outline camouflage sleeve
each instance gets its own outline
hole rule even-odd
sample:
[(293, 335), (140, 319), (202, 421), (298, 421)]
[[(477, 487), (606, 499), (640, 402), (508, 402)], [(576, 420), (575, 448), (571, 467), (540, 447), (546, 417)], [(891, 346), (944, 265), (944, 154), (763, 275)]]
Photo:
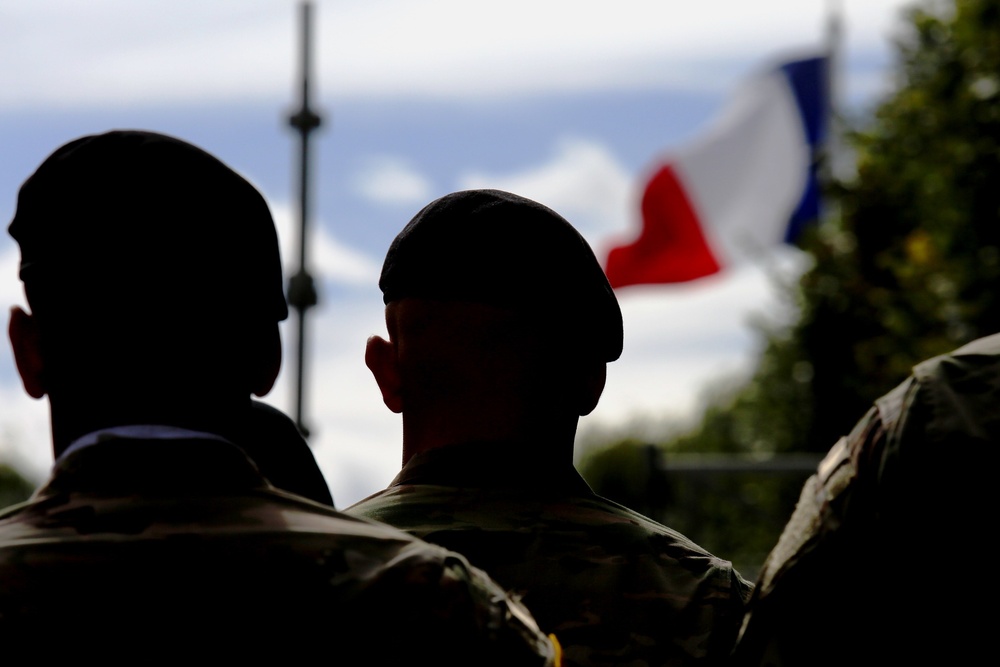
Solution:
[(848, 569), (839, 565), (837, 555), (844, 537), (840, 529), (849, 513), (862, 517), (871, 510), (869, 464), (860, 465), (867, 477), (859, 478), (859, 463), (877, 456), (885, 441), (885, 429), (879, 410), (873, 407), (856, 425), (850, 434), (838, 440), (803, 486), (795, 508), (759, 573), (734, 651), (732, 664), (737, 667), (781, 666), (802, 664), (803, 656), (813, 655), (817, 648), (830, 656), (826, 624), (826, 609), (821, 611), (814, 606), (826, 595), (833, 595), (838, 585), (830, 583), (850, 576)]
[(561, 658), (558, 641), (553, 635), (547, 636), (542, 632), (529, 611), (520, 601), (506, 592), (484, 572), (472, 566), (466, 561), (452, 558), (448, 575), (466, 579), (476, 598), (475, 607), (484, 611), (479, 624), (487, 629), (487, 633), (491, 641), (495, 641), (501, 646), (511, 646), (509, 658), (501, 660), (499, 664), (530, 664), (559, 667)]
[(394, 634), (393, 643), (408, 645), (408, 655), (435, 655), (435, 665), (519, 665), (543, 667), (559, 667), (561, 659), (557, 640), (543, 633), (526, 607), (507, 593), (484, 572), (474, 567), (461, 555), (428, 545), (421, 545), (402, 555), (372, 585), (383, 589), (384, 593), (366, 597), (370, 600), (392, 600), (380, 611), (388, 626), (409, 628), (404, 637)]

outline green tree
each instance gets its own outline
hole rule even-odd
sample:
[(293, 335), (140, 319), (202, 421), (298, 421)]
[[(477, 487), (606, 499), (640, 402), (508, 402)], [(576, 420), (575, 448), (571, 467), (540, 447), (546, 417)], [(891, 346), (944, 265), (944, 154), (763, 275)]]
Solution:
[[(668, 454), (684, 451), (760, 454), (771, 452), (824, 452), (864, 414), (873, 400), (903, 380), (917, 361), (952, 349), (976, 337), (1000, 331), (1000, 2), (994, 0), (931, 1), (913, 4), (903, 17), (903, 32), (898, 39), (895, 89), (872, 113), (856, 121), (846, 139), (857, 154), (856, 173), (849, 179), (829, 184), (827, 195), (839, 214), (810, 231), (800, 245), (815, 261), (788, 293), (800, 317), (785, 328), (758, 327), (766, 345), (752, 379), (734, 395), (719, 397), (693, 432), (657, 443)], [(792, 508), (800, 480), (757, 480), (752, 487), (722, 481), (693, 506), (672, 507), (668, 522), (717, 553), (740, 563), (760, 562), (759, 539), (746, 537), (740, 526), (755, 521), (756, 534), (772, 545)], [(762, 519), (767, 508), (778, 511), (777, 519)], [(739, 505), (748, 497), (756, 498), (754, 509)], [(617, 497), (628, 505), (635, 498)]]
[[(976, 337), (1000, 331), (1000, 63), (1000, 4), (995, 0), (959, 0), (953, 3), (929, 2), (910, 9), (906, 31), (897, 44), (899, 64), (897, 91), (879, 106), (872, 121), (850, 136), (858, 154), (857, 176), (849, 182), (834, 184), (830, 194), (840, 205), (841, 218), (821, 227), (805, 246), (817, 263), (801, 280), (801, 318), (788, 338), (811, 370), (812, 419), (796, 448), (824, 451), (859, 418), (870, 402), (903, 379), (917, 361), (949, 350)], [(766, 383), (780, 382), (779, 378), (763, 377)]]
[(0, 463), (0, 509), (20, 502), (27, 499), (34, 490), (34, 485), (21, 475), (13, 468), (6, 464)]

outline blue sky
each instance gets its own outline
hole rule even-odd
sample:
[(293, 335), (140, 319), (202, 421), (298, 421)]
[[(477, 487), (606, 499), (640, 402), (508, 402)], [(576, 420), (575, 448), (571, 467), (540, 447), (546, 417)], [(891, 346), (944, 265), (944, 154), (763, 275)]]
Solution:
[[(838, 9), (844, 25), (838, 86), (842, 108), (862, 113), (890, 89), (891, 38), (904, 2), (884, 0), (707, 0), (697, 3), (662, 0), (511, 0), (500, 5), (456, 0), (314, 0), (314, 105), (325, 122), (313, 135), (312, 216), (308, 224), (308, 269), (318, 280), (320, 303), (307, 317), (306, 418), (314, 433), (311, 442), (339, 507), (385, 486), (400, 467), (400, 419), (385, 408), (361, 358), (367, 335), (385, 333), (377, 276), (387, 244), (416, 211), (436, 196), (467, 187), (499, 187), (537, 199), (559, 211), (583, 232), (599, 255), (637, 230), (636, 205), (644, 174), (660, 156), (701, 133), (742, 79), (777, 58), (824, 46), (827, 12)], [(114, 128), (139, 127), (174, 134), (209, 150), (253, 181), (273, 206), (287, 270), (298, 268), (296, 137), (284, 120), (298, 101), (298, 2), (271, 0), (175, 0), (169, 4), (106, 0), (34, 0), (0, 7), (0, 219), (10, 221), (20, 183), (58, 146), (78, 136)], [(597, 410), (581, 422), (581, 444), (630, 425), (638, 434), (667, 418), (683, 421), (697, 414), (704, 392), (730, 386), (750, 368), (759, 342), (749, 322), (787, 317), (773, 289), (771, 274), (794, 275), (806, 265), (799, 253), (785, 248), (758, 264), (684, 285), (626, 288), (619, 295), (625, 318), (625, 353), (609, 367), (608, 387)], [(0, 347), (0, 455), (39, 480), (51, 463), (46, 403), (24, 396), (6, 344)], [(0, 238), (0, 301), (23, 305), (15, 246), (4, 233)], [(285, 324), (286, 366), (267, 402), (293, 412), (295, 316)]]

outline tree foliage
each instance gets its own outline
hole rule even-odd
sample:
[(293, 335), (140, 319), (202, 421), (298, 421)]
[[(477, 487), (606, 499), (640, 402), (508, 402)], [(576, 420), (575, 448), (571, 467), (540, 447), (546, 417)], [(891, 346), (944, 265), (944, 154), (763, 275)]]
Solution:
[(822, 227), (805, 245), (817, 263), (801, 280), (801, 318), (790, 335), (812, 372), (810, 384), (813, 417), (797, 447), (825, 451), (837, 437), (846, 432), (872, 401), (906, 377), (915, 362), (950, 350), (974, 338), (1000, 331), (1000, 60), (1000, 4), (994, 0), (960, 0), (953, 4), (929, 3), (910, 9), (906, 32), (898, 42), (898, 90), (880, 105), (870, 123), (850, 136), (858, 155), (857, 176), (849, 182), (834, 184), (829, 195), (840, 205), (841, 217)]
[(12, 467), (6, 464), (0, 463), (0, 509), (26, 500), (34, 492), (34, 485), (19, 473)]
[[(691, 434), (659, 443), (666, 452), (686, 451), (747, 453), (825, 451), (862, 416), (874, 400), (904, 379), (916, 362), (952, 349), (974, 338), (1000, 331), (1000, 3), (996, 0), (927, 1), (911, 6), (903, 17), (903, 30), (897, 40), (894, 91), (854, 127), (845, 138), (857, 154), (856, 173), (850, 178), (828, 184), (827, 197), (837, 213), (810, 231), (800, 245), (814, 260), (787, 297), (795, 301), (800, 318), (786, 329), (759, 329), (766, 343), (753, 378), (736, 393), (707, 410), (699, 427)], [(740, 545), (723, 540), (717, 526), (737, 526), (738, 495), (731, 495), (706, 519), (703, 502), (689, 511), (676, 507), (673, 524), (709, 548), (740, 563)], [(773, 543), (793, 503), (786, 487), (776, 482), (762, 498), (780, 498), (788, 504), (776, 525), (758, 524)], [(635, 499), (618, 497), (625, 505)]]

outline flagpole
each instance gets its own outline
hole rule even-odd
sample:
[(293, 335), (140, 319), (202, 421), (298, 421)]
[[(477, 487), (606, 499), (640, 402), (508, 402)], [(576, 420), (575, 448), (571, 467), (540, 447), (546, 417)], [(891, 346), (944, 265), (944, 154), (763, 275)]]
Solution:
[(289, 279), (288, 302), (297, 312), (297, 368), (295, 393), (295, 422), (305, 438), (311, 433), (304, 420), (305, 322), (307, 310), (317, 304), (318, 298), (312, 275), (308, 272), (307, 255), (307, 224), (309, 216), (308, 186), (309, 182), (309, 144), (310, 134), (321, 125), (321, 118), (310, 108), (311, 2), (306, 0), (301, 3), (301, 51), (300, 55), (301, 93), (301, 105), (299, 110), (288, 118), (290, 126), (298, 132), (300, 140), (299, 187), (299, 258), (298, 271)]
[(827, 67), (826, 82), (827, 115), (826, 134), (824, 141), (824, 153), (823, 182), (827, 184), (834, 180), (844, 176), (844, 154), (841, 148), (841, 119), (839, 113), (839, 103), (841, 84), (840, 80), (843, 36), (843, 13), (841, 0), (827, 0), (826, 35)]

